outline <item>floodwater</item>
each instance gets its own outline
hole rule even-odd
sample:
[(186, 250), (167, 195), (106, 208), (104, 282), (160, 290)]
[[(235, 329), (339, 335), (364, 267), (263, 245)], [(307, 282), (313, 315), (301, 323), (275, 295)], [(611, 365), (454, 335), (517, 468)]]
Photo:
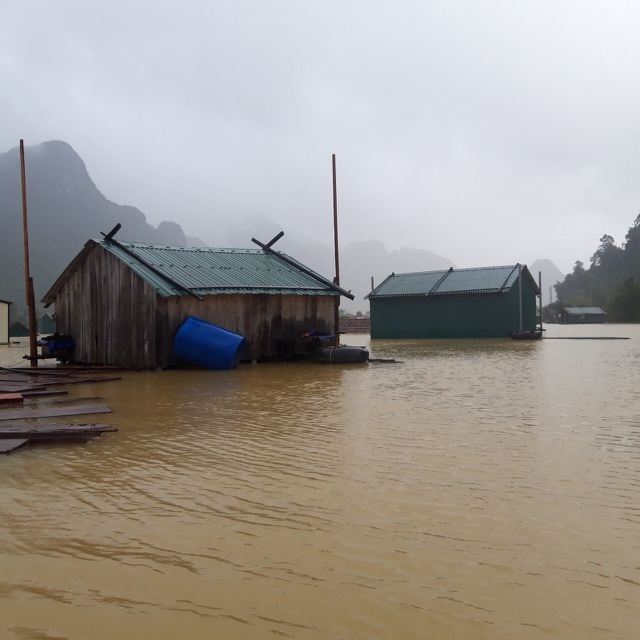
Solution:
[[(101, 396), (115, 413), (91, 418), (120, 429), (92, 443), (33, 447), (0, 458), (0, 637), (21, 640), (106, 640), (314, 638), (319, 640), (398, 639), (636, 639), (640, 626), (640, 325), (548, 326), (544, 341), (369, 341), (368, 336), (345, 336), (345, 343), (369, 345), (372, 358), (395, 358), (398, 362), (355, 365), (285, 364), (244, 365), (232, 372), (180, 371), (125, 373), (120, 381), (70, 387), (71, 397)], [(1, 347), (1, 364), (20, 362), (20, 347)], [(623, 337), (627, 340), (562, 339), (568, 337)]]

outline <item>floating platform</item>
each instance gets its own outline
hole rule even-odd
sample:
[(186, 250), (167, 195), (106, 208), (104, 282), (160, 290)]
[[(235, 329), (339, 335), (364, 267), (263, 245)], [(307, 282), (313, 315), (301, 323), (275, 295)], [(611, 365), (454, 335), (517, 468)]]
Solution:
[(22, 439), (24, 438), (16, 439), (8, 439), (0, 439), (0, 454), (9, 454), (28, 445), (29, 443), (29, 439)]
[(24, 400), (24, 396), (19, 393), (0, 393), (0, 405), (11, 405), (22, 404)]
[(57, 406), (31, 409), (27, 407), (15, 410), (5, 409), (0, 410), (0, 421), (57, 417), (76, 415), (111, 413), (110, 407), (103, 403), (99, 404), (74, 406)]
[(117, 432), (116, 428), (106, 424), (65, 424), (52, 423), (48, 424), (34, 424), (4, 425), (0, 426), (0, 442), (7, 440), (22, 438), (32, 441), (54, 441), (87, 440), (98, 437), (107, 432)]
[(116, 432), (117, 429), (105, 424), (48, 424), (42, 425), (28, 424), (24, 425), (0, 426), (0, 454), (9, 454), (32, 443), (61, 443), (80, 442), (85, 443), (99, 437), (108, 432)]
[(48, 386), (56, 386), (121, 379), (114, 376), (95, 375), (97, 370), (28, 368), (0, 368), (0, 454), (8, 454), (22, 449), (32, 443), (53, 443), (88, 442), (108, 432), (116, 432), (116, 428), (106, 424), (74, 424), (54, 422), (43, 422), (43, 420), (72, 416), (111, 413), (111, 408), (98, 397), (71, 398), (56, 401), (48, 397), (69, 394), (66, 390), (51, 390)]

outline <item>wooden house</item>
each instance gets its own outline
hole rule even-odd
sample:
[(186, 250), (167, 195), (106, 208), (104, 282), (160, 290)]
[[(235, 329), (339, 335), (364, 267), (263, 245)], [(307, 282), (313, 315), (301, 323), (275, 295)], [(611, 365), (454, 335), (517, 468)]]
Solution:
[(508, 338), (510, 332), (536, 329), (536, 296), (540, 296), (540, 290), (526, 266), (517, 264), (509, 266), (456, 269), (391, 275), (366, 296), (370, 302), (371, 338)]
[(68, 335), (75, 341), (73, 362), (115, 365), (133, 368), (163, 368), (175, 365), (173, 338), (186, 318), (195, 317), (241, 335), (246, 339), (243, 360), (257, 361), (277, 357), (280, 341), (292, 340), (308, 331), (330, 334), (336, 333), (337, 306), (341, 295), (353, 299), (353, 295), (285, 254), (271, 249), (271, 243), (258, 249), (189, 248), (118, 242), (109, 235), (100, 240), (90, 240), (63, 272), (43, 298), (46, 305), (55, 304), (56, 332)]

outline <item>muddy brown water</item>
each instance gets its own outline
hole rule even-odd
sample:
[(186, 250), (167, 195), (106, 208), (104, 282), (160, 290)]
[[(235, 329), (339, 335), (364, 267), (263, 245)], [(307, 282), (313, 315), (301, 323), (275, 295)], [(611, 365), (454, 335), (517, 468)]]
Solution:
[[(106, 420), (120, 430), (88, 444), (36, 446), (0, 458), (0, 637), (21, 640), (131, 640), (180, 638), (442, 639), (636, 639), (640, 631), (640, 325), (591, 326), (548, 326), (544, 341), (370, 341), (368, 336), (345, 336), (345, 342), (368, 345), (373, 358), (395, 358), (399, 363), (353, 365), (287, 364), (244, 365), (231, 372), (179, 371), (125, 373), (120, 381), (70, 387), (71, 397), (103, 397), (114, 411)], [(20, 346), (0, 347), (0, 365), (20, 362)], [(627, 340), (571, 339), (567, 337), (623, 337)]]

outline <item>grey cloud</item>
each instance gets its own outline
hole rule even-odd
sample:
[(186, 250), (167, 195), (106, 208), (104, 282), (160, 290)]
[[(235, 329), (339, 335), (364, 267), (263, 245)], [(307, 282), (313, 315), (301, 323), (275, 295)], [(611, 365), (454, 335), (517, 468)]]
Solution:
[(4, 117), (0, 147), (8, 151), (23, 137), (28, 145), (55, 138), (69, 142), (83, 158), (98, 188), (111, 200), (139, 207), (153, 224), (174, 219), (188, 234), (216, 244), (234, 236), (234, 228), (263, 216), (292, 235), (332, 244), (331, 153), (337, 153), (341, 235), (344, 243), (379, 238), (391, 252), (405, 246), (433, 251), (460, 266), (529, 262), (546, 256), (567, 272), (578, 259), (587, 262), (605, 231), (621, 242), (637, 213), (640, 197), (635, 171), (639, 163), (638, 133), (640, 47), (635, 29), (640, 17), (638, 3), (582, 1), (520, 3), (508, 2), (312, 2), (243, 0), (211, 3), (117, 2), (96, 5), (69, 0), (52, 3), (40, 0), (26, 6), (15, 3), (3, 10), (0, 103)]

